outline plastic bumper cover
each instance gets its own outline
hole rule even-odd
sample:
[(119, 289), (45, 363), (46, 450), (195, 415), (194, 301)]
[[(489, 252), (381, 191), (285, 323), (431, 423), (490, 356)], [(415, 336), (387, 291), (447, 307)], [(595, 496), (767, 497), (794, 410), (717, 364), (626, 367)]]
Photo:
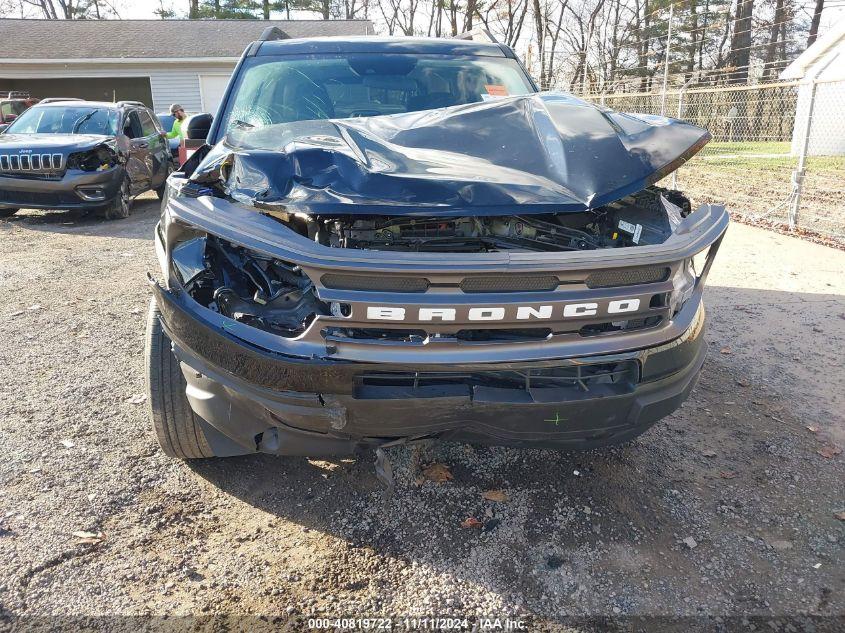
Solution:
[[(117, 196), (125, 171), (121, 165), (110, 169), (98, 172), (67, 171), (60, 180), (0, 177), (0, 208), (74, 209), (99, 208), (107, 204)], [(102, 191), (102, 196), (98, 195), (93, 200), (90, 192), (97, 190)]]
[(704, 311), (698, 300), (692, 325), (678, 338), (662, 345), (628, 352), (555, 360), (512, 363), (463, 364), (447, 368), (451, 372), (477, 373), (625, 363), (637, 366), (637, 379), (627, 389), (593, 394), (564, 390), (559, 397), (537, 400), (522, 390), (446, 389), (440, 395), (414, 390), (361, 391), (361, 376), (371, 372), (411, 374), (432, 371), (432, 366), (400, 364), (351, 362), (287, 357), (250, 347), (192, 317), (178, 294), (153, 285), (165, 329), (172, 340), (187, 381), (187, 395), (193, 409), (206, 421), (206, 433), (215, 453), (222, 456), (255, 452), (295, 455), (349, 454), (356, 449), (400, 438), (430, 437), (507, 445), (583, 449), (622, 442), (636, 436), (680, 406), (694, 386), (704, 361), (706, 348), (703, 342)]

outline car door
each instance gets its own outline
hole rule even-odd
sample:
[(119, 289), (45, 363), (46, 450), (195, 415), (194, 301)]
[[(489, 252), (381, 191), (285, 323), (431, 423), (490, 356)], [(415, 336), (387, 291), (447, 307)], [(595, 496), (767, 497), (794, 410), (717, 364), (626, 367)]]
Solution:
[(150, 140), (145, 136), (139, 115), (139, 110), (132, 109), (127, 112), (124, 120), (123, 133), (129, 140), (129, 155), (126, 166), (127, 174), (130, 181), (130, 190), (132, 195), (136, 195), (151, 188), (153, 177), (152, 159), (150, 155)]
[(148, 145), (147, 149), (151, 174), (151, 188), (158, 188), (163, 184), (169, 174), (170, 160), (170, 154), (169, 145), (160, 126), (152, 113), (145, 109), (139, 109), (138, 114), (144, 136)]

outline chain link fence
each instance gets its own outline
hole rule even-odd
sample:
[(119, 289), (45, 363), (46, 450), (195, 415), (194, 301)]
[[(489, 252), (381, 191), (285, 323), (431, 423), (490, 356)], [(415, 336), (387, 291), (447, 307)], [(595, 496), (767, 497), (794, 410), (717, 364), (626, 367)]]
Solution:
[(726, 204), (734, 217), (755, 224), (794, 230), (845, 246), (845, 81), (832, 82), (793, 81), (757, 85), (679, 88), (662, 92), (590, 95), (586, 98), (615, 110), (678, 117), (710, 130), (713, 139), (704, 149), (662, 184), (683, 190), (695, 203), (714, 202)]

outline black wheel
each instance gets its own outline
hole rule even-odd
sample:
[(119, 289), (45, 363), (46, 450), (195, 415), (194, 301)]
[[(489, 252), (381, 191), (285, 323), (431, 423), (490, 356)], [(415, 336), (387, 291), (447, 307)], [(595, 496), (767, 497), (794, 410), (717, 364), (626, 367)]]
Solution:
[(118, 194), (112, 202), (104, 209), (103, 214), (106, 219), (117, 219), (129, 217), (130, 213), (131, 198), (128, 178), (124, 178)]
[(0, 218), (5, 218), (10, 217), (19, 211), (19, 209), (15, 208), (8, 208), (4, 209), (0, 209)]
[(153, 299), (151, 301), (148, 316), (145, 352), (145, 360), (148, 413), (160, 446), (168, 456), (186, 459), (206, 458), (215, 456), (198, 422), (199, 418), (192, 410), (185, 394), (186, 382), (178, 361), (171, 350), (171, 341), (163, 331), (160, 320), (160, 313)]

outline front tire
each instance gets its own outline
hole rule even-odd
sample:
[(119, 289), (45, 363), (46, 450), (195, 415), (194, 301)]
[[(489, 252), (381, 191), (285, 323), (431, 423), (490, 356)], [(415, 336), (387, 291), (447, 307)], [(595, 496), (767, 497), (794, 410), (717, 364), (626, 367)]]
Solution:
[(199, 423), (199, 419), (190, 406), (185, 393), (186, 382), (179, 363), (171, 349), (171, 341), (164, 332), (160, 320), (160, 313), (153, 299), (151, 301), (148, 315), (145, 352), (145, 365), (148, 411), (151, 423), (161, 448), (166, 455), (183, 459), (213, 458), (214, 454)]
[(114, 200), (104, 209), (103, 214), (106, 219), (121, 219), (129, 217), (130, 213), (131, 199), (129, 182), (128, 178), (124, 178), (121, 184), (120, 190)]
[(10, 217), (19, 211), (21, 209), (15, 208), (8, 208), (4, 209), (0, 209), (0, 218), (6, 218)]

